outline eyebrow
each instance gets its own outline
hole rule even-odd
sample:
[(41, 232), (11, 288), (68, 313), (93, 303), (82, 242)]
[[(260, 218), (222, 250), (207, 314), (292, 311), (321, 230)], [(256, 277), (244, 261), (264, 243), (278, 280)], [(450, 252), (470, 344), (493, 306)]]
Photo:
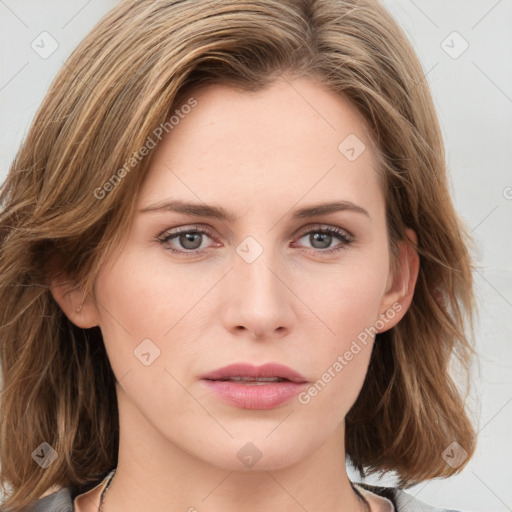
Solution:
[[(167, 211), (181, 213), (193, 216), (214, 218), (222, 221), (235, 222), (237, 219), (233, 213), (227, 211), (223, 207), (177, 200), (165, 200), (143, 208), (139, 210), (140, 213), (157, 212)], [(295, 211), (292, 217), (294, 219), (308, 218), (332, 213), (340, 211), (350, 211), (362, 214), (369, 218), (370, 216), (367, 210), (349, 201), (333, 201), (331, 202), (309, 205)]]

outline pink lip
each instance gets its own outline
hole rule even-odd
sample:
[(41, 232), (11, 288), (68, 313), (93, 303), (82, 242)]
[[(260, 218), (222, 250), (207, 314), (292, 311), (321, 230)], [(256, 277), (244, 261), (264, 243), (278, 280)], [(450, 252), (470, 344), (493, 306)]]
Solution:
[(303, 383), (308, 381), (303, 375), (284, 365), (276, 363), (269, 363), (257, 366), (247, 363), (236, 363), (221, 368), (204, 375), (200, 378), (208, 380), (219, 380), (234, 377), (250, 377), (254, 378), (263, 377), (280, 377), (296, 383)]
[[(230, 365), (211, 372), (201, 377), (202, 382), (220, 399), (232, 405), (246, 409), (271, 409), (283, 404), (295, 397), (307, 384), (307, 379), (299, 373), (284, 365), (273, 363), (256, 366), (244, 363)], [(277, 377), (287, 380), (279, 382), (271, 382), (263, 384), (250, 384), (225, 380), (232, 377), (268, 378)]]

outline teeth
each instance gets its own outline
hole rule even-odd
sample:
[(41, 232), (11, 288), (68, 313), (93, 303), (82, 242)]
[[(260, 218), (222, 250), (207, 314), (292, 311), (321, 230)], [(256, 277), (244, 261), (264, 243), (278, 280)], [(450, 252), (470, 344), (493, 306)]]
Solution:
[(260, 377), (256, 378), (235, 376), (237, 377), (232, 377), (222, 380), (236, 382), (241, 382), (254, 385), (261, 385), (270, 382), (281, 382), (285, 380), (285, 379), (277, 377)]

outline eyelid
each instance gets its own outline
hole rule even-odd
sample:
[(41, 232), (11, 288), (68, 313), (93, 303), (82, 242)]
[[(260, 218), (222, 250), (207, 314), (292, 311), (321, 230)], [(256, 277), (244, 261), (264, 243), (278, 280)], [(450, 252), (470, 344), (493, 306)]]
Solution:
[(293, 235), (294, 238), (303, 236), (313, 231), (319, 231), (334, 230), (347, 235), (347, 238), (354, 239), (354, 235), (346, 229), (341, 227), (329, 224), (321, 223), (315, 223), (302, 228)]
[(174, 236), (182, 233), (195, 232), (203, 232), (212, 238), (214, 237), (213, 230), (206, 225), (192, 224), (194, 225), (188, 225), (180, 226), (172, 228), (168, 228), (161, 233), (157, 238), (161, 238), (171, 234)]

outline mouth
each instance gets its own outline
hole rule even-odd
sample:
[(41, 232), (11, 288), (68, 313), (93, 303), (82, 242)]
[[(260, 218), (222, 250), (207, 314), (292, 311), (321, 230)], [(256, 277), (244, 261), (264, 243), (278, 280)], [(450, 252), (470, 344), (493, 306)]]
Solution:
[[(248, 385), (266, 385), (270, 383), (292, 382), (286, 379), (279, 377), (249, 377), (236, 376), (222, 379), (214, 379), (222, 382), (233, 382), (240, 383)], [(208, 380), (213, 380), (211, 379), (205, 379)]]
[(255, 385), (261, 385), (267, 383), (284, 382), (303, 383), (308, 382), (306, 378), (298, 372), (287, 366), (277, 363), (269, 363), (257, 366), (247, 363), (236, 363), (218, 369), (202, 376), (202, 380), (240, 382)]
[(219, 369), (202, 376), (201, 380), (209, 391), (216, 397), (224, 402), (242, 409), (270, 409), (278, 407), (293, 399), (307, 384), (307, 379), (295, 370), (281, 364), (271, 363), (257, 367), (246, 363), (237, 363)]

